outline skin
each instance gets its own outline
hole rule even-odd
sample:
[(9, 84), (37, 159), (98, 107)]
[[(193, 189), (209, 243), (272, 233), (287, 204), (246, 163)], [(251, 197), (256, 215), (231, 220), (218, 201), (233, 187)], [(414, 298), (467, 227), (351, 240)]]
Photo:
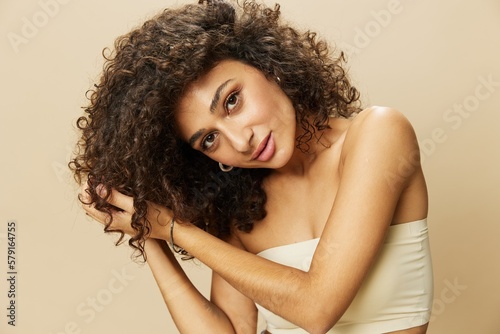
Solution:
[[(180, 331), (187, 333), (210, 329), (218, 333), (255, 333), (257, 314), (254, 301), (312, 333), (324, 333), (336, 323), (348, 307), (375, 259), (389, 226), (424, 219), (427, 215), (427, 190), (419, 161), (417, 140), (409, 121), (399, 112), (390, 108), (374, 107), (365, 110), (352, 119), (330, 119), (329, 128), (310, 141), (311, 149), (307, 154), (295, 148), (295, 138), (300, 132), (291, 102), (274, 80), (270, 80), (254, 68), (235, 61), (224, 61), (189, 87), (182, 99), (177, 114), (177, 122), (182, 139), (211, 158), (222, 163), (243, 168), (271, 168), (274, 172), (263, 182), (268, 198), (266, 206), (268, 214), (263, 221), (256, 223), (251, 233), (233, 232), (228, 240), (222, 241), (185, 222), (175, 223), (175, 242), (214, 270), (210, 302), (201, 296), (185, 275), (170, 251), (160, 240), (170, 240), (168, 225), (172, 216), (169, 210), (151, 203), (149, 220), (154, 227), (145, 245), (148, 261), (170, 312)], [(321, 237), (309, 271), (305, 272), (277, 264), (254, 255), (263, 250), (264, 249)], [(130, 219), (133, 212), (133, 199), (113, 190), (110, 203), (124, 210), (114, 213), (113, 226), (132, 234)], [(100, 222), (106, 222), (107, 216), (90, 206), (84, 206), (86, 212)], [(392, 333), (422, 334), (426, 332), (427, 325)], [(266, 146), (265, 153), (254, 159), (262, 146)], [(267, 138), (272, 138), (272, 149), (265, 145)], [(193, 313), (201, 321), (193, 325)]]
[[(292, 103), (276, 83), (270, 81), (255, 69), (235, 61), (225, 61), (218, 65), (207, 75), (191, 84), (187, 92), (180, 102), (176, 119), (181, 138), (211, 158), (224, 164), (244, 168), (263, 168), (282, 169), (290, 166), (292, 156), (295, 150), (295, 136), (297, 131), (295, 119), (295, 113)], [(263, 162), (253, 158), (255, 151), (270, 133), (276, 148), (271, 160)], [(199, 134), (197, 141), (191, 140)], [(219, 100), (213, 96), (220, 96)], [(217, 100), (217, 104), (212, 103)]]

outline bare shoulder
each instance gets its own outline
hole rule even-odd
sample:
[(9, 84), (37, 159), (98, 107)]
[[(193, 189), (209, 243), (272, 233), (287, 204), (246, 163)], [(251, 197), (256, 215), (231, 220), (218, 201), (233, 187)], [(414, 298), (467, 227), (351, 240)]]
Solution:
[(420, 150), (415, 132), (411, 124), (402, 112), (392, 108), (384, 107), (371, 107), (362, 111), (352, 120), (344, 141), (340, 158), (339, 171), (342, 176), (348, 171), (370, 175), (372, 179), (397, 176), (397, 182), (389, 182), (395, 186), (402, 187), (407, 186), (410, 179), (421, 171)]
[(390, 107), (376, 106), (372, 106), (359, 113), (353, 120), (349, 132), (355, 132), (361, 130), (372, 131), (392, 129), (402, 131), (412, 130), (412, 127), (409, 121), (401, 111)]
[(377, 106), (373, 106), (366, 109), (361, 112), (353, 119), (346, 136), (343, 149), (343, 155), (344, 157), (363, 143), (362, 147), (369, 149), (382, 150), (388, 153), (393, 149), (400, 150), (413, 149), (418, 146), (414, 130), (410, 122), (402, 112), (394, 108)]

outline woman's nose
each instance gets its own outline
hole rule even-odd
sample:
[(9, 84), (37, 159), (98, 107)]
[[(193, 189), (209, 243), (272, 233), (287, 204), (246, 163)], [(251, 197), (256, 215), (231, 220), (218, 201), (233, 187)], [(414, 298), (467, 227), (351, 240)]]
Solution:
[(253, 131), (249, 128), (238, 128), (234, 127), (236, 128), (227, 129), (226, 135), (232, 147), (236, 150), (241, 153), (246, 153), (251, 152), (251, 147), (252, 149), (251, 143), (253, 135)]

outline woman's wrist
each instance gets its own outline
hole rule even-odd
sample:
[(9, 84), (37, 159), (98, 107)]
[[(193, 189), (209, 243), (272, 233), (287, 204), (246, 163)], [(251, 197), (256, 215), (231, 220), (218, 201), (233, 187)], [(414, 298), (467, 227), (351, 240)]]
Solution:
[(175, 236), (175, 228), (179, 229), (183, 223), (179, 224), (176, 220), (173, 216), (170, 222), (169, 235), (169, 240), (168, 242), (173, 252), (183, 256), (182, 259), (191, 259), (192, 257), (185, 249), (176, 244), (174, 234)]
[(147, 238), (151, 238), (163, 240), (169, 242), (170, 238), (170, 223), (173, 217), (173, 212), (169, 209), (161, 205), (150, 202), (148, 202), (148, 210), (146, 218), (150, 225), (150, 232)]
[(144, 249), (146, 256), (153, 256), (167, 252), (171, 253), (169, 246), (168, 246), (164, 240), (152, 238), (146, 238), (144, 244)]
[(144, 242), (144, 250), (146, 254), (147, 255), (148, 255), (152, 254), (161, 250), (161, 248), (160, 243), (163, 242), (162, 240), (153, 238), (146, 238)]

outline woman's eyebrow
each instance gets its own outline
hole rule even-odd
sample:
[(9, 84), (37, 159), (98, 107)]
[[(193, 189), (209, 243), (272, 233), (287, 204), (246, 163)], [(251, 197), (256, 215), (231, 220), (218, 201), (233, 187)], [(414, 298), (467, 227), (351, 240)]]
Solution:
[(206, 129), (204, 128), (195, 132), (190, 138), (188, 142), (191, 147), (194, 147), (194, 144), (198, 138), (202, 136)]
[(230, 82), (234, 80), (235, 79), (229, 79), (220, 85), (217, 89), (214, 95), (210, 105), (210, 112), (213, 113), (214, 113), (217, 106), (220, 100), (221, 94), (223, 90)]

